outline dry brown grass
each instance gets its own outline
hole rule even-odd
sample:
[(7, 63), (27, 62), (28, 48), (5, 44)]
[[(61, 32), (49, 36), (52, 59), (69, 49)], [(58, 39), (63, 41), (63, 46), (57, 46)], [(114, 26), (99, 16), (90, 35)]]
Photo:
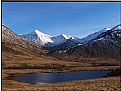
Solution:
[[(2, 51), (2, 90), (5, 91), (80, 91), (78, 90), (87, 91), (99, 91), (97, 90), (107, 91), (111, 90), (116, 91), (120, 91), (119, 84), (119, 77), (104, 78), (100, 79), (91, 80), (79, 81), (65, 82), (52, 84), (44, 85), (33, 85), (26, 83), (18, 82), (14, 80), (7, 80), (6, 77), (7, 77), (14, 74), (14, 75), (24, 73), (42, 72), (66, 72), (70, 71), (87, 70), (106, 70), (113, 69), (118, 67), (120, 66), (95, 66), (91, 64), (92, 61), (94, 61), (94, 59), (90, 59), (90, 63), (88, 60), (86, 61), (82, 60), (82, 62), (80, 61), (68, 61), (60, 60), (56, 58), (44, 55), (34, 55), (30, 53), (30, 55), (26, 54), (27, 55), (16, 54)], [(27, 66), (29, 68), (26, 68)], [(24, 66), (25, 68), (23, 68)], [(15, 69), (16, 68), (18, 69)]]
[[(95, 59), (91, 59), (86, 61), (82, 60), (82, 62), (80, 61), (68, 61), (60, 60), (56, 58), (44, 55), (34, 55), (30, 53), (30, 55), (26, 54), (27, 55), (16, 54), (2, 51), (2, 90), (5, 91), (42, 91), (76, 91), (80, 90), (85, 91), (96, 91), (101, 90), (101, 88), (105, 90), (103, 91), (108, 91), (108, 89), (111, 89), (117, 91), (119, 90), (119, 77), (105, 78), (95, 80), (79, 81), (65, 82), (53, 84), (45, 85), (33, 85), (26, 83), (19, 82), (12, 80), (7, 80), (6, 77), (7, 77), (14, 74), (14, 75), (19, 74), (25, 73), (42, 72), (66, 72), (70, 71), (87, 70), (106, 70), (113, 69), (118, 67), (120, 66), (95, 66), (89, 63)], [(29, 68), (22, 68), (23, 66), (27, 67)], [(65, 68), (63, 69), (58, 69), (60, 68)], [(37, 67), (39, 68), (34, 68)], [(57, 66), (54, 66), (55, 65)], [(16, 68), (18, 69), (15, 69)]]
[[(29, 55), (31, 56), (16, 55), (3, 53), (3, 59), (2, 63), (3, 68), (2, 73), (2, 90), (5, 91), (79, 91), (80, 90), (85, 91), (99, 91), (97, 90), (107, 91), (111, 90), (115, 91), (119, 91), (119, 77), (104, 78), (100, 79), (80, 81), (65, 82), (53, 84), (45, 85), (33, 85), (26, 83), (19, 82), (12, 80), (7, 80), (6, 77), (7, 77), (14, 74), (28, 73), (39, 72), (66, 72), (70, 71), (87, 70), (104, 70), (113, 69), (118, 67), (120, 66), (92, 66), (90, 63), (86, 62), (72, 62), (60, 60), (57, 59), (52, 57), (46, 57), (45, 55), (37, 56)], [(24, 65), (22, 64), (26, 64), (30, 67), (26, 69), (21, 68), (21, 65)], [(53, 65), (58, 65), (55, 67), (53, 67)], [(14, 67), (11, 69), (9, 69), (9, 67)], [(15, 69), (15, 67), (20, 67), (17, 69)], [(37, 68), (35, 69), (36, 66), (41, 68)], [(42, 68), (42, 66), (45, 66), (45, 68)], [(63, 69), (57, 69), (59, 68), (65, 68)], [(34, 67), (32, 70), (31, 67)], [(13, 60), (10, 60), (11, 59)]]
[[(27, 83), (18, 82), (14, 80), (7, 80), (6, 77), (7, 77), (14, 74), (14, 75), (19, 74), (25, 73), (42, 72), (66, 72), (70, 71), (87, 70), (106, 70), (113, 69), (118, 67), (120, 66), (92, 66), (91, 64), (82, 62), (72, 62), (60, 60), (57, 59), (52, 57), (46, 57), (45, 55), (37, 56), (29, 55), (31, 56), (21, 55), (16, 55), (3, 53), (3, 59), (2, 64), (3, 62), (2, 79), (2, 90), (5, 91), (76, 91), (80, 90), (85, 91), (91, 91), (92, 88), (92, 91), (96, 91), (100, 89), (105, 89), (104, 91), (108, 91), (107, 89), (112, 89), (118, 91), (119, 89), (119, 77), (105, 78), (103, 79), (79, 81), (65, 82), (55, 84), (43, 85), (31, 85)], [(30, 68), (24, 69), (21, 68), (22, 63), (23, 64), (27, 64)], [(67, 69), (58, 69), (58, 67), (61, 68), (60, 66), (63, 66)], [(37, 67), (35, 66), (41, 67), (34, 69), (36, 68), (31, 69), (31, 67)], [(53, 68), (53, 64), (57, 65), (57, 67)], [(15, 69), (14, 67), (19, 67), (20, 67), (19, 69)], [(40, 68), (43, 66), (44, 64), (45, 68)], [(7, 68), (9, 67), (13, 67), (13, 68), (11, 69)], [(98, 84), (99, 86), (97, 86)], [(100, 86), (100, 88), (98, 87)], [(13, 60), (10, 60), (11, 59)]]
[[(52, 84), (42, 85), (33, 85), (26, 83), (19, 82), (12, 80), (7, 80), (3, 78), (2, 83), (2, 90), (5, 91), (120, 91), (120, 77), (109, 77), (107, 78), (102, 78), (90, 80), (75, 81), (65, 82), (56, 83)], [(6, 75), (2, 76), (4, 77), (8, 76)]]
[(58, 55), (54, 55), (57, 57), (53, 57), (46, 54), (46, 50), (43, 50), (42, 46), (39, 44), (34, 43), (28, 40), (21, 37), (8, 29), (3, 31), (3, 28), (2, 30), (2, 90), (5, 91), (80, 91), (78, 90), (87, 91), (99, 91), (97, 90), (106, 91), (112, 90), (114, 91), (118, 91), (119, 89), (119, 83), (120, 85), (119, 77), (101, 78), (102, 79), (89, 80), (79, 81), (65, 82), (52, 84), (44, 85), (33, 85), (25, 83), (14, 81), (16, 80), (7, 80), (6, 78), (12, 75), (15, 75), (24, 73), (43, 72), (66, 72), (70, 71), (87, 70), (105, 70), (114, 69), (118, 67), (120, 62), (119, 61), (115, 61), (115, 59), (108, 59), (88, 58), (78, 57), (74, 55), (68, 56), (67, 57), (64, 53), (64, 56)]

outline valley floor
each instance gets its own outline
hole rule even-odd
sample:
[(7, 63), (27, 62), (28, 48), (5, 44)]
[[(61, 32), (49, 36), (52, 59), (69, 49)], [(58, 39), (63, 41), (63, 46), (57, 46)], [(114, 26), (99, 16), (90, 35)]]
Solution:
[[(102, 78), (91, 80), (83, 80), (67, 82), (56, 83), (52, 84), (40, 85), (33, 85), (26, 83), (20, 82), (13, 80), (8, 79), (6, 78), (10, 77), (25, 73), (44, 72), (66, 72), (84, 70), (112, 70), (120, 67), (119, 62), (120, 64), (120, 61), (110, 60), (98, 60), (93, 58), (89, 59), (83, 58), (85, 59), (79, 59), (82, 61), (66, 61), (57, 59), (54, 57), (42, 55), (38, 56), (32, 54), (32, 53), (28, 55), (18, 54), (18, 55), (7, 52), (2, 51), (2, 91), (112, 91), (120, 91), (120, 77), (112, 77)], [(99, 65), (94, 65), (97, 64)], [(107, 65), (104, 65), (105, 64)], [(116, 65), (118, 66), (115, 66)]]

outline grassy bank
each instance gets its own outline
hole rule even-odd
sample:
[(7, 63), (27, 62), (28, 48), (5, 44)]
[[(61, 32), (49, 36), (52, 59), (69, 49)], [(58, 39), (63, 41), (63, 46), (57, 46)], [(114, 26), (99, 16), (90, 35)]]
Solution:
[(120, 77), (110, 77), (106, 78), (102, 78), (90, 80), (73, 81), (69, 82), (63, 82), (51, 84), (45, 85), (33, 85), (25, 83), (19, 82), (12, 80), (2, 80), (2, 91), (120, 91)]
[(119, 76), (115, 77), (99, 78), (100, 79), (86, 80), (77, 81), (63, 82), (51, 84), (41, 85), (34, 85), (26, 83), (20, 82), (14, 80), (10, 80), (6, 79), (8, 77), (14, 75), (25, 73), (42, 72), (66, 72), (70, 71), (85, 70), (109, 70), (117, 68), (117, 66), (113, 67), (115, 66), (110, 67), (112, 66), (104, 66), (100, 67), (80, 67), (74, 68), (70, 70), (69, 69), (67, 70), (60, 70), (62, 71), (55, 69), (26, 69), (3, 69), (2, 72), (2, 90), (5, 91), (76, 91), (80, 90), (85, 91), (111, 91), (109, 90), (116, 91), (120, 91), (120, 78)]
[[(85, 91), (97, 91), (102, 89), (102, 91), (110, 91), (107, 89), (111, 89), (114, 91), (119, 91), (120, 81), (119, 77), (113, 77), (103, 78), (92, 80), (74, 81), (68, 82), (64, 82), (52, 84), (40, 85), (32, 85), (27, 83), (19, 82), (18, 82), (14, 80), (6, 79), (7, 77), (17, 75), (25, 73), (44, 72), (66, 72), (84, 70), (111, 70), (115, 69), (119, 67), (119, 62), (114, 60), (109, 62), (110, 61), (106, 61), (107, 64), (108, 62), (108, 65), (102, 65), (103, 62), (97, 61), (98, 62), (94, 61), (97, 59), (87, 59), (79, 61), (67, 61), (61, 60), (51, 57), (47, 57), (43, 55), (39, 56), (40, 57), (36, 56), (36, 57), (32, 55), (28, 56), (8, 54), (6, 53), (2, 53), (2, 90), (5, 91), (76, 91), (80, 90)], [(105, 62), (103, 63), (105, 64)], [(112, 64), (113, 62), (113, 66)], [(116, 65), (118, 66), (115, 66)], [(98, 85), (100, 86), (97, 86)]]

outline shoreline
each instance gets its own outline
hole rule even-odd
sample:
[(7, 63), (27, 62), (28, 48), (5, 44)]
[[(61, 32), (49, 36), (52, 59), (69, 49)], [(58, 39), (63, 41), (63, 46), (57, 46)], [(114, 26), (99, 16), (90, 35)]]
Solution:
[[(77, 67), (79, 68), (75, 68), (68, 70), (63, 70), (51, 69), (1, 69), (5, 71), (9, 70), (10, 71), (6, 73), (9, 74), (15, 74), (13, 73), (18, 74), (31, 73), (61, 73), (70, 72), (83, 71), (96, 71), (100, 70), (98, 71), (103, 70), (113, 70), (117, 68), (120, 68), (120, 66), (100, 66), (96, 67), (90, 66), (92, 67), (79, 67), (81, 68)], [(15, 72), (11, 72), (11, 71), (15, 71)], [(16, 71), (17, 70), (17, 73)]]
[[(10, 88), (12, 88), (17, 91), (20, 90), (24, 91), (27, 90), (27, 89), (37, 91), (35, 90), (44, 91), (42, 90), (46, 91), (50, 91), (50, 88), (53, 91), (63, 91), (61, 90), (67, 91), (65, 90), (74, 91), (70, 89), (78, 90), (82, 90), (89, 91), (91, 90), (84, 90), (89, 88), (87, 86), (90, 86), (89, 89), (93, 89), (91, 88), (94, 87), (97, 83), (99, 83), (103, 86), (103, 85), (108, 83), (109, 84), (112, 86), (114, 84), (116, 89), (119, 89), (118, 86), (119, 88), (119, 76), (115, 77), (104, 77), (93, 79), (81, 80), (77, 80), (65, 82), (60, 82), (48, 84), (30, 84), (25, 82), (21, 82), (14, 80), (9, 80), (5, 78), (11, 75), (17, 75), (24, 74), (33, 73), (33, 72), (35, 73), (44, 72), (47, 73), (47, 72), (52, 73), (58, 72), (61, 73), (62, 71), (61, 72), (56, 70), (51, 70), (49, 69), (45, 71), (46, 70), (37, 69), (22, 70), (22, 69), (20, 70), (16, 69), (18, 70), (8, 69), (3, 69), (2, 72), (2, 87), (3, 91), (9, 90), (14, 91)], [(97, 70), (95, 69), (99, 70), (99, 68), (100, 67), (94, 67), (94, 69), (91, 69), (88, 67), (87, 66), (88, 70), (80, 69), (74, 71), (88, 71)], [(108, 67), (108, 69), (106, 67), (102, 69), (100, 69), (100, 70), (104, 71), (102, 70), (112, 70), (117, 68), (121, 66), (116, 67), (112, 66), (114, 67)], [(105, 87), (106, 89), (110, 87), (111, 88), (113, 87), (108, 86), (109, 87), (105, 86), (104, 85), (104, 89)], [(88, 84), (87, 85), (86, 87), (84, 84)], [(75, 70), (71, 71), (69, 72), (75, 72), (73, 71)], [(95, 89), (98, 89), (96, 86)], [(64, 71), (62, 72), (66, 72), (68, 71)], [(82, 87), (80, 86), (82, 83)], [(116, 83), (113, 82), (116, 81)], [(92, 86), (93, 84), (94, 86)], [(117, 91), (119, 90), (115, 90)]]
[[(75, 70), (71, 70), (57, 71), (58, 70), (50, 71), (42, 71), (44, 70), (40, 71), (38, 70), (37, 72), (31, 71), (32, 72), (24, 71), (26, 72), (18, 71), (22, 69), (17, 70), (19, 69), (4, 69), (4, 71), (7, 70), (13, 70), (11, 71), (16, 70), (20, 73), (15, 73), (17, 72), (13, 73), (7, 73), (7, 76), (3, 79), (8, 80), (16, 80), (14, 78), (21, 75), (26, 74), (30, 74), (43, 73), (62, 73), (73, 72), (86, 71), (112, 71), (115, 69), (96, 69), (98, 70), (94, 69), (89, 69), (91, 67), (87, 67), (88, 69), (88, 70), (86, 69), (87, 70), (81, 69)], [(35, 69), (29, 69), (30, 70), (37, 70)], [(100, 67), (96, 67), (94, 68), (98, 68)], [(116, 66), (115, 70), (117, 68)], [(27, 69), (25, 69), (25, 70), (29, 70)], [(106, 77), (108, 76), (103, 76)], [(41, 69), (40, 68), (40, 70), (41, 70)]]

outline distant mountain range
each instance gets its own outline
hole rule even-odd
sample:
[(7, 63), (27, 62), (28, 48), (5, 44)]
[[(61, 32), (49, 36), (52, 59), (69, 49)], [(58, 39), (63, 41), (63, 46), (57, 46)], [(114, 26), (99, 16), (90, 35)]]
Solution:
[(93, 39), (82, 45), (79, 45), (69, 49), (66, 51), (68, 52), (74, 55), (74, 54), (85, 55), (87, 56), (85, 57), (107, 57), (120, 59), (121, 49), (120, 51), (121, 47), (121, 25), (119, 25), (115, 26), (115, 27), (111, 29), (101, 33), (96, 37)]
[(35, 42), (40, 43), (46, 46), (54, 46), (64, 42), (68, 39), (72, 38), (73, 37), (63, 34), (62, 34), (58, 36), (53, 37), (49, 35), (43, 33), (38, 30), (34, 30), (34, 31), (28, 34), (24, 34), (20, 36), (24, 36), (23, 37)]
[[(121, 52), (120, 50), (121, 48), (121, 28), (121, 24), (119, 24), (111, 29), (107, 28), (104, 29), (98, 32), (91, 34), (84, 38), (81, 38), (70, 36), (63, 34), (53, 37), (49, 35), (43, 33), (38, 30), (35, 30), (29, 34), (19, 35), (13, 32), (9, 29), (6, 26), (2, 25), (2, 49), (4, 49), (4, 51), (8, 51), (20, 53), (21, 55), (21, 53), (29, 55), (29, 53), (34, 54), (40, 54), (44, 52), (45, 53), (60, 59), (64, 59), (65, 60), (68, 56), (68, 60), (74, 60), (75, 57), (79, 59), (79, 58), (83, 57), (88, 58), (88, 57), (97, 58), (111, 58), (118, 59), (119, 61)], [(44, 51), (43, 49), (44, 47)], [(7, 50), (8, 49), (10, 50)], [(16, 50), (18, 51), (15, 51)]]
[[(57, 57), (64, 58), (64, 55), (68, 56), (73, 57), (79, 58), (82, 57), (89, 58), (87, 57), (96, 58), (106, 58), (108, 59), (113, 58), (119, 60), (120, 60), (121, 48), (121, 24), (120, 24), (116, 26), (111, 29), (107, 29), (90, 35), (86, 37), (88, 40), (88, 37), (91, 37), (90, 40), (81, 42), (77, 42), (70, 40), (67, 41), (62, 44), (49, 48), (48, 49), (50, 50), (49, 54), (50, 54)], [(91, 35), (95, 35), (92, 39), (92, 36)], [(85, 39), (84, 37), (83, 39), (79, 39), (81, 40)], [(58, 57), (57, 55), (58, 53)]]
[(69, 35), (61, 34), (62, 35), (51, 37), (53, 36), (48, 35), (43, 33), (38, 30), (34, 30), (34, 31), (28, 34), (24, 34), (20, 36), (24, 36), (23, 37), (35, 42), (40, 43), (47, 47), (57, 46), (58, 45), (63, 43), (67, 41), (72, 41), (78, 43), (84, 43), (89, 41), (93, 39), (103, 32), (110, 30), (109, 28), (106, 28), (98, 32), (96, 32), (87, 36), (88, 37), (82, 38), (74, 37)]

